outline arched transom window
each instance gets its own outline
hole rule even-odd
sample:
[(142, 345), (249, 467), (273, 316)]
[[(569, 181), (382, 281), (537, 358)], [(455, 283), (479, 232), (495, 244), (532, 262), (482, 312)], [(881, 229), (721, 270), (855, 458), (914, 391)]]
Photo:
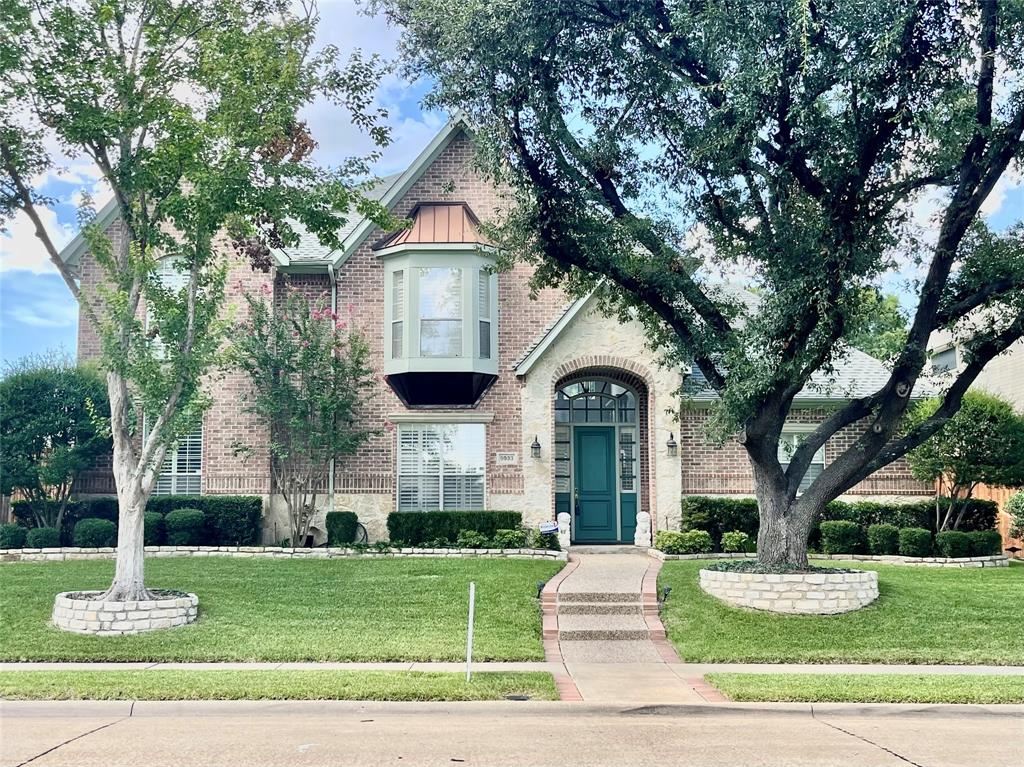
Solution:
[(589, 379), (568, 384), (557, 390), (555, 398), (555, 423), (578, 423), (635, 424), (637, 420), (637, 406), (635, 394), (628, 389), (611, 381), (596, 379)]

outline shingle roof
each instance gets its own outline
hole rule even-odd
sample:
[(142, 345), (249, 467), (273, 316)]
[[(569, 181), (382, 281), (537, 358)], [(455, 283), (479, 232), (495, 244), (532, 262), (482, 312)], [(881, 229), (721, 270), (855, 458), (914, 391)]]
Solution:
[[(316, 236), (308, 231), (300, 222), (290, 222), (300, 239), (299, 244), (275, 252), (292, 263), (313, 262), (322, 262), (335, 252), (335, 249), (322, 245)], [(374, 200), (381, 200), (403, 173), (395, 173), (381, 178), (364, 191), (365, 196)], [(338, 237), (342, 242), (365, 218), (353, 210), (342, 228), (338, 231)]]

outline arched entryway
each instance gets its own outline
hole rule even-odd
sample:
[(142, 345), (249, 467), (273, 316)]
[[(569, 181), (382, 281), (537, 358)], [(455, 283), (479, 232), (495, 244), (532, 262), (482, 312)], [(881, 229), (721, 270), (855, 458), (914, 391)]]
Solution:
[(643, 492), (647, 473), (645, 444), (647, 436), (647, 389), (643, 381), (623, 371), (589, 370), (575, 373), (556, 384), (553, 403), (554, 423), (554, 484), (556, 513), (568, 512), (572, 519), (572, 537), (574, 544), (633, 543), (637, 511), (644, 508)]

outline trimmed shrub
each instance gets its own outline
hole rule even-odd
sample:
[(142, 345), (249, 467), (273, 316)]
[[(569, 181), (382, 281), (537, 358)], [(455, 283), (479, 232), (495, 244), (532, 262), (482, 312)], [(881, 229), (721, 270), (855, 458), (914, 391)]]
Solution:
[(259, 496), (197, 495), (166, 495), (151, 497), (146, 509), (166, 515), (173, 510), (190, 509), (202, 511), (205, 516), (205, 528), (202, 540), (198, 545), (234, 546), (239, 545), (258, 545), (261, 537), (263, 501)]
[(512, 549), (523, 548), (526, 546), (527, 536), (525, 531), (520, 529), (498, 529), (494, 536), (493, 543), (496, 548), (508, 548)]
[(959, 531), (942, 531), (935, 535), (935, 549), (940, 556), (953, 558), (970, 557), (970, 539), (967, 533)]
[(703, 530), (689, 530), (684, 532), (660, 531), (656, 534), (655, 547), (668, 554), (698, 554), (711, 552), (713, 547), (710, 534)]
[(172, 546), (185, 545), (212, 545), (203, 543), (205, 528), (205, 514), (201, 510), (190, 508), (180, 508), (169, 512), (164, 518), (167, 543)]
[(472, 531), (480, 533), (487, 539), (493, 538), (497, 530), (516, 528), (522, 524), (522, 518), (520, 512), (504, 511), (432, 511), (430, 512), (396, 512), (389, 515), (387, 522), (390, 541), (403, 541), (407, 546), (421, 546), (426, 542), (440, 539), (454, 544), (462, 531)]
[(754, 542), (747, 533), (740, 531), (731, 531), (722, 534), (721, 547), (723, 552), (728, 553), (748, 553), (754, 550)]
[(989, 556), (1003, 554), (1003, 543), (1001, 534), (996, 530), (986, 530), (984, 531), (973, 531), (967, 534), (969, 541), (969, 556)]
[(704, 530), (710, 534), (715, 548), (720, 548), (723, 534), (730, 531), (743, 532), (755, 540), (759, 527), (759, 516), (757, 502), (752, 498), (722, 498), (703, 496), (689, 496), (682, 499), (681, 506), (681, 529), (685, 531), (693, 529)]
[(932, 535), (929, 529), (913, 528), (904, 528), (899, 531), (899, 554), (904, 556), (917, 557), (926, 557), (932, 555)]
[(840, 554), (855, 554), (862, 552), (863, 540), (862, 528), (855, 522), (842, 520), (820, 522), (821, 542), (822, 553), (827, 555)]
[(348, 511), (335, 511), (326, 513), (325, 521), (327, 532), (328, 546), (343, 546), (354, 541), (358, 523), (358, 517), (356, 513)]
[(150, 511), (144, 512), (144, 545), (149, 546), (156, 546), (163, 545), (165, 536), (164, 520), (164, 516), (158, 512)]
[(60, 532), (57, 528), (49, 527), (42, 527), (29, 530), (26, 537), (26, 548), (55, 548), (60, 547)]
[(465, 530), (459, 532), (456, 541), (456, 546), (459, 548), (479, 549), (488, 547), (488, 537), (474, 530)]
[(75, 525), (73, 531), (73, 545), (77, 547), (89, 548), (110, 547), (116, 546), (117, 540), (117, 527), (111, 520), (96, 518), (86, 518), (78, 521)]
[(1009, 533), (1012, 538), (1024, 539), (1024, 491), (1019, 491), (1010, 498), (1006, 505), (1006, 511), (1010, 518), (1010, 522)]
[(895, 525), (887, 524), (872, 524), (867, 529), (867, 537), (869, 552), (874, 555), (894, 555), (898, 553), (899, 547), (899, 530)]
[(17, 524), (5, 524), (0, 526), (0, 549), (19, 549), (24, 547), (26, 541), (27, 529)]

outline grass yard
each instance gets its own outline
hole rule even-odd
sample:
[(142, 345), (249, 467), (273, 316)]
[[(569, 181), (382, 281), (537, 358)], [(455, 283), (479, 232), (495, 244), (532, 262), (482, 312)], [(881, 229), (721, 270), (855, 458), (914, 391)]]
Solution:
[(199, 594), (199, 621), (191, 626), (124, 637), (94, 637), (64, 633), (49, 624), (54, 595), (61, 591), (103, 589), (112, 579), (113, 561), (0, 564), (0, 661), (450, 661), (465, 658), (468, 583), (476, 582), (477, 596), (474, 659), (480, 661), (509, 660), (544, 660), (536, 582), (547, 580), (563, 566), (561, 562), (504, 559), (498, 560), (439, 558), (302, 560), (151, 558), (146, 561), (146, 580), (149, 587), (185, 590)]
[(15, 700), (363, 700), (386, 701), (464, 701), (501, 700), (511, 695), (543, 700), (558, 700), (553, 677), (546, 673), (478, 673), (468, 683), (462, 673), (325, 670), (321, 671), (186, 671), (154, 670), (150, 671), (26, 671), (0, 672), (0, 699)]
[(772, 702), (845, 702), (868, 703), (954, 703), (979, 704), (1024, 703), (1024, 677), (1000, 675), (971, 675), (835, 674), (777, 674), (711, 673), (705, 678), (733, 701)]
[(833, 616), (788, 616), (730, 607), (701, 591), (698, 584), (699, 561), (666, 561), (660, 575), (660, 585), (673, 587), (662, 617), (670, 639), (685, 662), (928, 663), (1024, 665), (1024, 632), (1020, 623), (1024, 592), (1024, 564), (1012, 564), (1009, 568), (950, 569), (842, 562), (844, 566), (878, 570), (880, 597), (874, 604), (855, 612)]

